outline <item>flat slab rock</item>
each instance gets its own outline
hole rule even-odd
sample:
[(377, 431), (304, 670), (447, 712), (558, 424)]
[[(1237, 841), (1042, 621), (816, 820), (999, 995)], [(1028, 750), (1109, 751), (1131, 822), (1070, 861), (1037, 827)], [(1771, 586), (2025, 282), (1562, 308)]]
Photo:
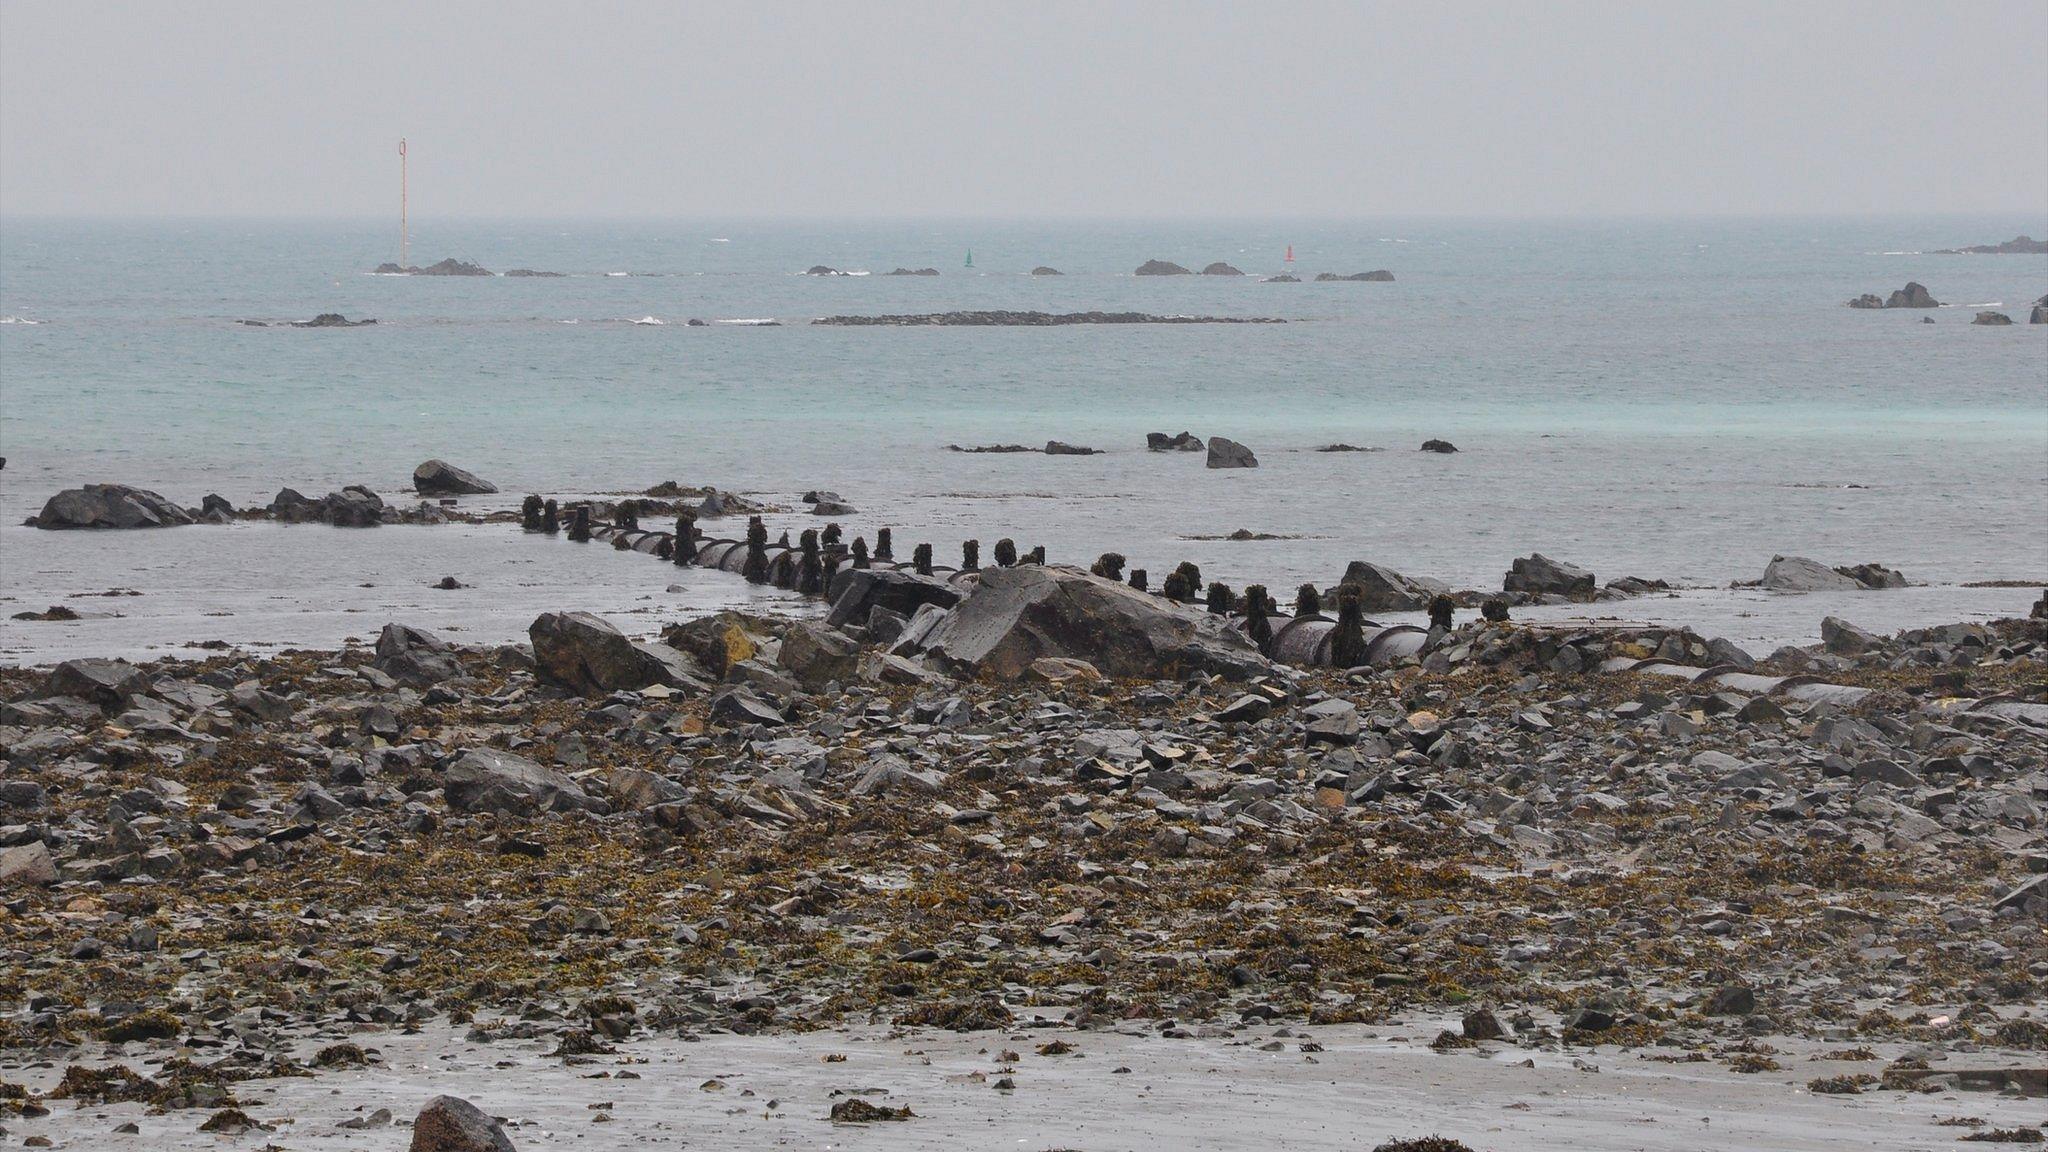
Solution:
[(1022, 678), (1034, 662), (1047, 656), (1085, 660), (1109, 678), (1163, 678), (1207, 671), (1235, 681), (1268, 672), (1272, 667), (1247, 638), (1215, 617), (1065, 566), (1024, 565), (984, 570), (978, 587), (936, 626), (925, 642), (927, 651), (953, 670), (1007, 681)]

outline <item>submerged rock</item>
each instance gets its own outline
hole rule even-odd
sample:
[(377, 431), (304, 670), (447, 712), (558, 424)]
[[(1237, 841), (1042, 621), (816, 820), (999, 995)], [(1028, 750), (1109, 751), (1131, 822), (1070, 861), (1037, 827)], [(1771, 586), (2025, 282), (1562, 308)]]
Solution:
[(559, 272), (538, 270), (523, 268), (517, 268), (506, 271), (503, 275), (508, 278), (562, 278), (565, 274)]
[(1053, 440), (1045, 445), (1044, 452), (1049, 455), (1089, 455), (1100, 454), (1100, 450), (1090, 447), (1075, 445)]
[(945, 666), (960, 672), (1008, 682), (1022, 678), (1037, 659), (1056, 657), (1084, 660), (1109, 677), (1174, 678), (1205, 672), (1236, 681), (1269, 672), (1272, 667), (1249, 640), (1222, 619), (1065, 566), (1027, 565), (984, 570), (977, 588), (934, 628), (924, 643), (928, 653)]
[(827, 326), (1058, 326), (1093, 324), (1277, 324), (1287, 322), (1279, 318), (1160, 315), (1132, 312), (1109, 312), (1051, 313), (1039, 311), (987, 310), (921, 314), (835, 315), (814, 319), (811, 324)]
[(379, 274), (396, 274), (426, 276), (490, 276), (494, 274), (476, 263), (447, 258), (428, 266), (401, 266), (395, 263), (380, 264), (374, 271)]
[(1860, 309), (1932, 308), (1941, 306), (1931, 295), (1926, 287), (1916, 282), (1909, 282), (1901, 288), (1891, 293), (1889, 297), (1881, 300), (1875, 295), (1866, 293), (1848, 302), (1849, 307)]
[(1390, 270), (1381, 269), (1345, 275), (1324, 272), (1318, 274), (1314, 279), (1318, 282), (1392, 282), (1394, 277)]
[(427, 496), (487, 494), (500, 491), (495, 485), (465, 470), (438, 459), (430, 459), (417, 466), (413, 474), (414, 487), (419, 494)]
[(76, 529), (130, 529), (189, 525), (197, 519), (192, 513), (154, 492), (119, 484), (92, 484), (82, 488), (65, 490), (51, 497), (38, 515), (29, 521), (32, 527), (53, 530)]
[(939, 271), (935, 268), (928, 267), (914, 270), (902, 267), (898, 267), (883, 275), (892, 276), (927, 276), (934, 277), (940, 275)]
[(1978, 311), (1971, 324), (1982, 326), (2008, 326), (2013, 324), (2011, 317), (2003, 313), (1992, 311)]
[(1151, 451), (1202, 451), (1206, 448), (1203, 439), (1185, 430), (1176, 436), (1170, 436), (1161, 432), (1147, 433), (1147, 448)]
[(1862, 587), (1857, 581), (1809, 558), (1774, 556), (1767, 566), (1761, 581), (1761, 586), (1774, 591), (1801, 592), (1856, 589)]
[(1059, 270), (1048, 266), (1041, 265), (1033, 268), (1030, 273), (1032, 276), (1059, 276), (1064, 274)]
[(373, 318), (351, 321), (340, 313), (323, 313), (315, 316), (312, 320), (291, 322), (289, 326), (297, 328), (344, 328), (376, 325), (377, 321)]

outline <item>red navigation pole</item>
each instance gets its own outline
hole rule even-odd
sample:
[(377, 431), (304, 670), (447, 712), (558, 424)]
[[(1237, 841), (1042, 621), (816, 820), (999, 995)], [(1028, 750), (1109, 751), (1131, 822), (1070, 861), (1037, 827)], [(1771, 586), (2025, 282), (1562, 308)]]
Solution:
[(405, 139), (401, 138), (398, 151), (401, 159), (401, 249), (399, 265), (402, 269), (409, 268), (409, 234), (407, 222), (407, 147)]

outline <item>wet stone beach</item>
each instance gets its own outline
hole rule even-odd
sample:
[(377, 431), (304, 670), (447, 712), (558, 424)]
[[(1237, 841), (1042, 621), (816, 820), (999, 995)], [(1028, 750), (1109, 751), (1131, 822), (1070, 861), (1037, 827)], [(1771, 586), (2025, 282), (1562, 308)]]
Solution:
[[(738, 1148), (732, 1115), (782, 1116), (779, 1138), (919, 1148), (968, 1139), (970, 1099), (989, 1098), (987, 1124), (1009, 1123), (1011, 1092), (1041, 1091), (1028, 1136), (1062, 1148), (1145, 1145), (1076, 1129), (1105, 1093), (1138, 1096), (1115, 1072), (1186, 1044), (1212, 1062), (1241, 1047), (1298, 1061), (1388, 1059), (1435, 1081), (1445, 1060), (1587, 1078), (1623, 1065), (1691, 1079), (1699, 1108), (1754, 1112), (1783, 1096), (1826, 1148), (1829, 1109), (1894, 1108), (1917, 1148), (1973, 1137), (2036, 1141), (2048, 1078), (2048, 620), (2017, 619), (1876, 636), (1835, 626), (1824, 644), (1753, 659), (1683, 629), (1558, 627), (1460, 614), (1373, 660), (1275, 661), (1224, 618), (1078, 570), (1008, 556), (980, 573), (852, 572), (825, 620), (718, 613), (637, 642), (583, 612), (543, 614), (525, 644), (470, 648), (395, 622), (370, 646), (136, 664), (100, 659), (0, 672), (0, 1128), (46, 1147), (102, 1147), (130, 1125), (160, 1146), (552, 1147), (568, 1119), (521, 1125), (520, 1084), (597, 1083), (573, 1124), (612, 1123), (609, 1080), (660, 1074), (669, 1095), (721, 1095), (718, 1117), (631, 1109), (633, 1138)], [(1620, 1117), (1556, 1145), (1445, 1105), (1441, 1117), (1359, 1118), (1330, 1146), (1367, 1148), (1443, 1129), (1443, 1148), (1645, 1146)], [(472, 1067), (473, 1117), (397, 1073), (406, 1060)], [(337, 1120), (322, 1084), (379, 1093)], [(909, 1053), (929, 1045), (951, 1079), (918, 1081)], [(742, 1099), (754, 1078), (800, 1095)], [(825, 1076), (850, 1047), (868, 1064)]]

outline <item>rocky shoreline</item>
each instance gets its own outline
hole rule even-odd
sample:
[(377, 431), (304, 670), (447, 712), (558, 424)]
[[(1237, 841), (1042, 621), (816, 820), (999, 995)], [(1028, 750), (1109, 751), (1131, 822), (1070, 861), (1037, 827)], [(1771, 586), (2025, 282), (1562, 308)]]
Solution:
[[(10, 928), (0, 1009), (8, 1056), (65, 1067), (62, 1085), (0, 1096), (9, 1113), (142, 1098), (213, 1124), (250, 1079), (347, 1070), (380, 1031), (454, 1027), (474, 1045), (546, 1043), (557, 1060), (591, 1059), (635, 1039), (885, 1025), (970, 1031), (1142, 1029), (1166, 1037), (1257, 1028), (1383, 1024), (1420, 1011), (1456, 1018), (1437, 1048), (1639, 1053), (1751, 1072), (1780, 1067), (1761, 1034), (1900, 1053), (1826, 1092), (1954, 1090), (1939, 1065), (1953, 1053), (2000, 1054), (1990, 1068), (2038, 1067), (2048, 1036), (2037, 993), (2047, 974), (2048, 620), (1922, 629), (1888, 638), (1837, 627), (1822, 645), (1757, 658), (1681, 629), (1549, 628), (1485, 618), (1390, 631), (1361, 618), (1369, 586), (1423, 595), (1354, 564), (1304, 659), (1305, 616), (1199, 610), (1189, 572), (1169, 575), (1169, 598), (1137, 592), (1107, 556), (1089, 574), (1004, 551), (991, 568), (878, 567), (817, 571), (810, 534), (788, 563), (833, 593), (825, 622), (718, 614), (639, 642), (580, 612), (543, 614), (526, 644), (474, 649), (395, 623), (370, 647), (134, 665), (96, 659), (0, 673), (0, 915)], [(1580, 591), (1593, 577), (1535, 555), (1506, 581)], [(630, 548), (648, 535), (576, 517), (570, 527)], [(772, 580), (765, 533), (752, 531), (739, 568)], [(1883, 585), (1885, 569), (1802, 573)]]

